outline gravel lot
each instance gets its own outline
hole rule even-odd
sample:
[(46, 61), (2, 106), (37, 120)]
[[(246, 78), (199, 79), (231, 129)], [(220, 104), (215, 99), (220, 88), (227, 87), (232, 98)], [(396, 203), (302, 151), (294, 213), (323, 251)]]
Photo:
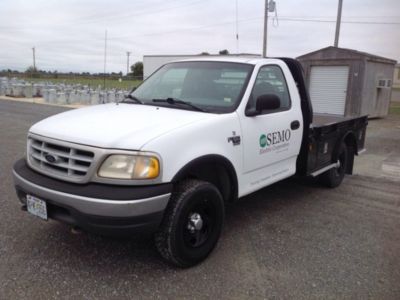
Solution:
[(44, 222), (21, 211), (13, 189), (11, 170), (13, 162), (24, 155), (27, 129), (35, 122), (45, 117), (66, 110), (59, 107), (0, 100), (0, 206), (0, 299), (95, 299), (158, 298), (243, 299), (247, 298), (308, 299), (354, 298), (359, 299), (400, 299), (400, 179), (394, 173), (386, 174), (383, 167), (386, 160), (395, 161), (400, 155), (400, 117), (371, 121), (367, 139), (368, 155), (358, 159), (354, 176), (349, 176), (338, 189), (329, 190), (312, 183), (305, 183), (292, 179), (274, 185), (245, 198), (229, 207), (222, 239), (209, 259), (197, 267), (184, 270), (171, 268), (160, 259), (150, 237), (145, 236), (122, 240), (108, 238), (87, 234), (72, 234), (67, 226), (54, 221)]

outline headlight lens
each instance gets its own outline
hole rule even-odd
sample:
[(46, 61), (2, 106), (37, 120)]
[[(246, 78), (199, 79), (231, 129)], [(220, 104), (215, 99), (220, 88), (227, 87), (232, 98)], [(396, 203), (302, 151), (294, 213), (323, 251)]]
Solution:
[(153, 179), (159, 176), (160, 169), (159, 162), (157, 158), (153, 156), (129, 155), (111, 155), (103, 162), (97, 174), (101, 177), (120, 179)]

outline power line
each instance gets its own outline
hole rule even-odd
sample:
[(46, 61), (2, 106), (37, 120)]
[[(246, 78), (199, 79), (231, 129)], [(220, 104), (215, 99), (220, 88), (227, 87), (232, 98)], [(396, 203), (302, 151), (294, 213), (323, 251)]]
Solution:
[[(204, 2), (204, 0), (199, 0), (181, 5), (166, 7), (158, 9), (155, 9), (152, 7), (151, 11), (147, 12), (132, 13), (128, 13), (123, 16), (117, 16), (117, 17), (112, 15), (108, 16), (103, 16), (105, 17), (101, 19), (102, 22), (107, 21), (127, 19), (132, 19), (133, 17), (137, 17), (149, 15), (154, 15), (154, 14), (166, 11), (178, 9), (199, 4)], [(74, 22), (74, 26), (76, 24), (83, 24), (98, 23), (99, 19), (95, 18), (91, 20), (89, 18), (89, 20), (85, 18), (86, 19), (79, 22)], [(65, 24), (65, 25), (70, 26), (70, 22), (69, 24)]]
[[(190, 31), (195, 31), (203, 29), (221, 26), (236, 23), (236, 20), (234, 21), (229, 21), (214, 23), (206, 25), (188, 28), (184, 28), (167, 31), (161, 31), (151, 33), (147, 33), (135, 35), (131, 35), (115, 36), (108, 40), (125, 40), (129, 38), (133, 38), (151, 36), (163, 35), (183, 32)], [(284, 17), (280, 16), (280, 21), (299, 22), (324, 23), (334, 23), (337, 21), (333, 20), (311, 19), (306, 18)], [(341, 23), (351, 24), (382, 25), (400, 25), (400, 22), (384, 22), (362, 21), (342, 21)], [(263, 17), (253, 17), (251, 18), (241, 19), (237, 21), (239, 23), (251, 22), (258, 21), (263, 19)], [(59, 42), (70, 41), (66, 39), (58, 39), (60, 40), (37, 41), (40, 43), (44, 43), (48, 42), (53, 44)], [(17, 41), (14, 39), (10, 40), (10, 42), (21, 44), (26, 44), (31, 42), (29, 41)], [(88, 37), (91, 40), (102, 40), (104, 39)], [(8, 38), (3, 35), (2, 39), (3, 38)]]
[[(178, 29), (174, 30), (160, 32), (148, 33), (136, 35), (130, 36), (132, 35), (116, 36), (109, 39), (113, 40), (118, 40), (130, 38), (143, 37), (147, 36), (162, 35), (190, 31), (194, 31), (203, 29), (208, 28), (231, 24), (233, 24), (237, 21), (225, 21), (227, 22), (222, 22), (210, 24), (202, 26), (187, 28)], [(335, 23), (335, 20), (329, 20), (297, 18), (290, 18), (280, 17), (279, 20), (287, 21), (300, 22), (306, 22), (327, 23)], [(400, 25), (400, 22), (379, 22), (357, 21), (341, 21), (341, 23), (354, 24), (379, 25)], [(253, 17), (255, 18), (250, 18), (238, 20), (238, 23), (250, 22), (264, 19), (264, 17)]]
[[(155, 9), (151, 6), (151, 11), (146, 12), (132, 13), (127, 13), (121, 16), (108, 15), (101, 17), (83, 17), (83, 20), (71, 20), (67, 22), (63, 23), (59, 22), (51, 26), (55, 27), (59, 27), (75, 25), (98, 24), (103, 24), (107, 21), (111, 21), (115, 24), (115, 20), (130, 19), (137, 17), (149, 15), (153, 15), (161, 12), (178, 9), (199, 4), (205, 2), (205, 0), (197, 0), (192, 2), (180, 5), (165, 7), (159, 9)], [(27, 24), (22, 27), (0, 26), (0, 29), (22, 30), (26, 30), (28, 28), (35, 27), (48, 26), (47, 24), (39, 25)]]
[[(236, 20), (234, 21), (229, 21), (221, 22), (200, 26), (188, 28), (184, 28), (167, 31), (159, 31), (157, 32), (134, 35), (115, 36), (107, 39), (111, 40), (119, 40), (134, 39), (134, 38), (151, 36), (164, 35), (176, 33), (195, 31), (203, 29), (216, 27), (236, 23)], [(280, 21), (297, 22), (326, 23), (335, 23), (335, 20), (330, 20), (314, 19), (304, 18), (284, 17), (280, 16)], [(384, 22), (362, 21), (342, 21), (341, 23), (351, 24), (380, 25), (393, 25), (395, 26), (400, 25), (400, 22)], [(37, 43), (43, 43), (41, 44), (50, 43), (53, 45), (56, 43), (62, 43), (66, 41), (72, 41), (68, 39), (58, 39), (60, 40), (37, 41)], [(241, 19), (237, 21), (239, 23), (251, 22), (258, 21), (263, 19), (263, 17), (253, 17), (251, 18)], [(17, 41), (14, 39), (10, 39), (9, 42), (25, 45), (32, 41)], [(88, 39), (95, 41), (103, 40), (104, 39), (89, 37)], [(3, 33), (2, 38), (8, 39), (6, 38)]]
[[(93, 17), (93, 19), (89, 16), (87, 17), (81, 22), (75, 20), (71, 20), (66, 23), (59, 23), (51, 25), (53, 26), (66, 26), (77, 25), (85, 23), (101, 23), (108, 20), (104, 20), (104, 18), (111, 19), (116, 19), (120, 20), (124, 18), (129, 18), (137, 16), (143, 16), (169, 10), (181, 8), (188, 6), (194, 5), (205, 1), (196, 1), (191, 3), (179, 6), (167, 7), (157, 10), (153, 10), (150, 12), (141, 12), (133, 14), (130, 13), (126, 15), (118, 16), (113, 15), (111, 16), (105, 16), (102, 18)], [(284, 15), (281, 17), (287, 18), (291, 18), (313, 20), (309, 18), (337, 18), (333, 15), (308, 15), (304, 16), (288, 15)], [(375, 15), (371, 16), (359, 15), (349, 15), (345, 18), (373, 18), (377, 19), (382, 18), (394, 18), (399, 19), (400, 15)], [(25, 30), (30, 29), (33, 27), (48, 26), (47, 24), (37, 25), (31, 24), (27, 24), (21, 27), (9, 26), (0, 26), (0, 29), (7, 30), (7, 29), (14, 30)], [(396, 22), (372, 22), (372, 24), (399, 24)], [(356, 21), (346, 21), (349, 22), (358, 22)], [(359, 21), (363, 23), (365, 21)], [(371, 23), (367, 21), (366, 23)]]
[[(173, 33), (177, 33), (181, 32), (190, 31), (208, 28), (231, 24), (233, 24), (237, 21), (225, 21), (226, 22), (221, 22), (200, 26), (187, 28), (177, 29), (172, 30), (168, 31), (149, 33), (142, 34), (131, 36), (132, 35), (116, 36), (115, 36), (109, 39), (111, 40), (119, 40), (129, 38), (143, 37), (147, 36), (162, 35)], [(262, 17), (254, 17), (256, 18), (251, 18), (239, 20), (238, 21), (240, 23), (252, 21), (256, 21), (264, 18)]]
[[(375, 19), (384, 18), (396, 18), (396, 19), (400, 18), (400, 15), (394, 16), (396, 15), (375, 15), (371, 16), (359, 15), (347, 15), (344, 17), (349, 18), (377, 18)], [(301, 15), (303, 16), (297, 15), (284, 15), (281, 17), (294, 18), (335, 18), (338, 16), (334, 15)]]
[[(341, 21), (341, 23), (353, 24), (357, 24), (376, 25), (400, 25), (400, 22), (382, 22), (364, 21)], [(326, 23), (334, 23), (337, 21), (333, 20), (327, 20), (315, 19), (295, 18), (290, 18), (280, 17), (280, 20), (291, 21), (307, 22)]]

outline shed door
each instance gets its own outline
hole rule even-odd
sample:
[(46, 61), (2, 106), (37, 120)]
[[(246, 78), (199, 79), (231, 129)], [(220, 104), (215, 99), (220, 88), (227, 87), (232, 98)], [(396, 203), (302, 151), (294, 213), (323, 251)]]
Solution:
[(310, 86), (309, 90), (314, 112), (317, 113), (325, 113), (339, 115), (344, 115), (345, 111), (345, 104), (347, 92), (349, 70), (349, 66), (311, 66)]

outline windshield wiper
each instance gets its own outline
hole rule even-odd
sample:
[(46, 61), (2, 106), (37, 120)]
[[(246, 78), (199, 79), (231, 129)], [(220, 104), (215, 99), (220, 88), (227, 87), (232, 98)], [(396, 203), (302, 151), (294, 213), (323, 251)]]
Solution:
[(170, 97), (167, 98), (163, 99), (153, 99), (152, 101), (157, 103), (167, 103), (171, 105), (181, 104), (184, 105), (188, 106), (198, 111), (205, 112), (207, 112), (208, 111), (195, 105), (189, 102), (182, 100)]
[(128, 99), (132, 100), (136, 103), (143, 104), (143, 102), (136, 97), (130, 94), (126, 95), (128, 96), (125, 96), (123, 100), (119, 102), (122, 103), (126, 103), (124, 102)]

